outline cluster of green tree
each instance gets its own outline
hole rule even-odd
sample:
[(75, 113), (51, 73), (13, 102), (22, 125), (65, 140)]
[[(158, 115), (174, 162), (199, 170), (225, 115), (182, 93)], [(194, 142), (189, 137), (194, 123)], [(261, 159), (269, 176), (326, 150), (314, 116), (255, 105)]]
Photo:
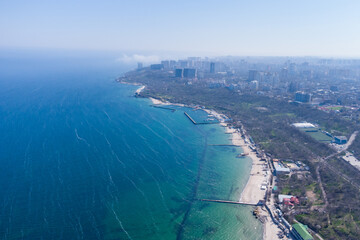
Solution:
[[(328, 161), (327, 164), (321, 164), (320, 171), (323, 186), (327, 196), (328, 206), (324, 210), (324, 201), (317, 201), (311, 202), (309, 199), (298, 208), (302, 209), (303, 204), (313, 210), (303, 212), (295, 216), (297, 220), (308, 225), (310, 228), (319, 232), (324, 239), (358, 239), (360, 232), (360, 195), (359, 188), (360, 176), (357, 170), (349, 164), (341, 160), (334, 158)], [(321, 192), (317, 183), (313, 175), (306, 178), (299, 178), (294, 174), (290, 179), (281, 179), (281, 188), (284, 194), (302, 194), (309, 190), (315, 193), (316, 200), (320, 198)]]
[[(326, 192), (329, 203), (327, 210), (329, 212), (330, 220), (330, 225), (326, 221), (318, 223), (323, 225), (319, 230), (320, 234), (327, 239), (359, 239), (360, 231), (360, 196), (359, 189), (341, 177), (335, 174), (325, 166), (320, 169), (320, 171), (324, 187)], [(338, 165), (339, 169), (345, 173), (348, 171), (353, 172), (353, 169), (347, 167), (350, 166), (340, 166), (342, 162), (334, 160)]]

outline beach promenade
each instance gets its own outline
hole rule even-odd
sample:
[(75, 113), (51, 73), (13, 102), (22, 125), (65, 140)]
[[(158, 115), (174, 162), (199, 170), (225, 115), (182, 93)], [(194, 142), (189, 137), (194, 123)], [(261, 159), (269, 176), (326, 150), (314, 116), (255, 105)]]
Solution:
[[(238, 129), (233, 128), (224, 122), (223, 116), (215, 111), (206, 109), (204, 109), (207, 113), (212, 115), (216, 117), (219, 121), (221, 126), (225, 127), (225, 133), (231, 134), (231, 138), (233, 146), (240, 146), (243, 150), (247, 157), (249, 157), (252, 161), (252, 165), (249, 178), (247, 183), (240, 197), (239, 202), (250, 204), (257, 204), (261, 200), (265, 200), (267, 189), (262, 188), (262, 186), (269, 186), (269, 183), (272, 172), (267, 168), (267, 164), (258, 157), (256, 152), (250, 148), (251, 144), (249, 137), (245, 133), (242, 137)], [(264, 230), (263, 237), (264, 240), (273, 240), (280, 239), (278, 235), (282, 231), (272, 220), (270, 214), (265, 207), (261, 209), (260, 216), (265, 220), (263, 223)], [(270, 209), (273, 208), (274, 200), (273, 198), (270, 198), (269, 205)], [(287, 239), (285, 236), (283, 239)]]
[[(225, 128), (226, 133), (232, 133), (232, 142), (234, 145), (241, 146), (243, 150), (252, 161), (252, 165), (249, 178), (247, 183), (240, 197), (239, 202), (250, 204), (256, 204), (261, 200), (265, 200), (265, 196), (269, 186), (270, 177), (272, 173), (265, 162), (260, 160), (261, 159), (254, 150), (250, 148), (251, 144), (249, 139), (246, 135), (242, 136), (239, 131), (228, 126), (222, 123)], [(266, 208), (262, 208), (259, 214), (265, 220), (263, 224), (264, 229), (263, 240), (269, 240), (279, 239), (278, 234), (283, 231), (272, 221), (270, 214)], [(274, 200), (271, 196), (267, 205), (271, 208), (269, 209), (273, 208)], [(266, 189), (263, 187), (266, 186)]]

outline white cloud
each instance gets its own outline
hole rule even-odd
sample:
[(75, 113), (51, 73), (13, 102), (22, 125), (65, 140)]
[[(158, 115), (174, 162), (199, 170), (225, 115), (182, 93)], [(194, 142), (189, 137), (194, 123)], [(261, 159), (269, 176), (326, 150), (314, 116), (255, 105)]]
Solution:
[(135, 63), (140, 62), (146, 64), (157, 63), (161, 61), (161, 59), (160, 57), (155, 55), (151, 55), (147, 56), (138, 54), (129, 55), (123, 54), (123, 56), (118, 58), (117, 61), (125, 63)]

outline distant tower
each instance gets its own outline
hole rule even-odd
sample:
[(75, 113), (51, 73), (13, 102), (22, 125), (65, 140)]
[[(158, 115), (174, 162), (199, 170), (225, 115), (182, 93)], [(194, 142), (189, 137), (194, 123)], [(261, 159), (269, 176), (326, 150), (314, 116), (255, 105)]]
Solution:
[(166, 61), (161, 61), (161, 65), (162, 63), (164, 67), (164, 69), (169, 69), (170, 67), (170, 61), (168, 60), (164, 60)]
[(283, 82), (287, 82), (288, 78), (288, 70), (287, 68), (283, 68), (280, 73), (280, 81)]
[(210, 73), (215, 73), (215, 64), (216, 63), (212, 62), (210, 64)]
[(184, 73), (183, 69), (176, 69), (175, 72), (175, 77), (180, 78), (184, 77), (183, 76), (183, 71)]
[(180, 60), (179, 63), (181, 68), (187, 68), (189, 64), (188, 61), (184, 60)]
[(289, 92), (291, 92), (292, 93), (297, 91), (298, 89), (298, 85), (300, 85), (296, 82), (291, 82), (289, 85)]
[(171, 66), (169, 66), (172, 70), (176, 65), (176, 61), (174, 60), (170, 60), (169, 65)]
[(294, 63), (290, 63), (289, 68), (289, 73), (293, 75), (296, 73), (296, 64)]
[(195, 70), (197, 69), (189, 68), (185, 68), (183, 72), (183, 77), (188, 78), (196, 78), (197, 71)]
[(139, 62), (138, 65), (138, 69), (142, 69), (143, 67), (143, 63)]
[(296, 91), (295, 97), (295, 101), (306, 103), (311, 102), (311, 94), (306, 93), (299, 91), (297, 93)]
[(248, 81), (252, 82), (250, 81), (259, 80), (257, 79), (258, 77), (258, 71), (256, 70), (249, 70), (249, 72)]

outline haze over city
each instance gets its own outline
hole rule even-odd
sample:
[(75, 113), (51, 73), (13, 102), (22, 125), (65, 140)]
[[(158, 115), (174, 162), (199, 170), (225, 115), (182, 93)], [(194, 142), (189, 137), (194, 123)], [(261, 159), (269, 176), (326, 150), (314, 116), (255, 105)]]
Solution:
[(234, 0), (216, 1), (192, 1), (188, 0), (180, 1), (145, 0), (127, 1), (55, 1), (23, 1), (1, 1), (0, 6), (0, 48), (74, 49), (91, 50), (113, 50), (156, 53), (171, 52), (202, 56), (230, 55), (251, 56), (313, 56), (356, 57), (360, 56), (360, 16), (358, 12), (360, 8), (360, 2), (355, 0), (336, 1), (332, 0), (306, 1), (287, 1), (283, 0), (273, 1), (238, 1)]

